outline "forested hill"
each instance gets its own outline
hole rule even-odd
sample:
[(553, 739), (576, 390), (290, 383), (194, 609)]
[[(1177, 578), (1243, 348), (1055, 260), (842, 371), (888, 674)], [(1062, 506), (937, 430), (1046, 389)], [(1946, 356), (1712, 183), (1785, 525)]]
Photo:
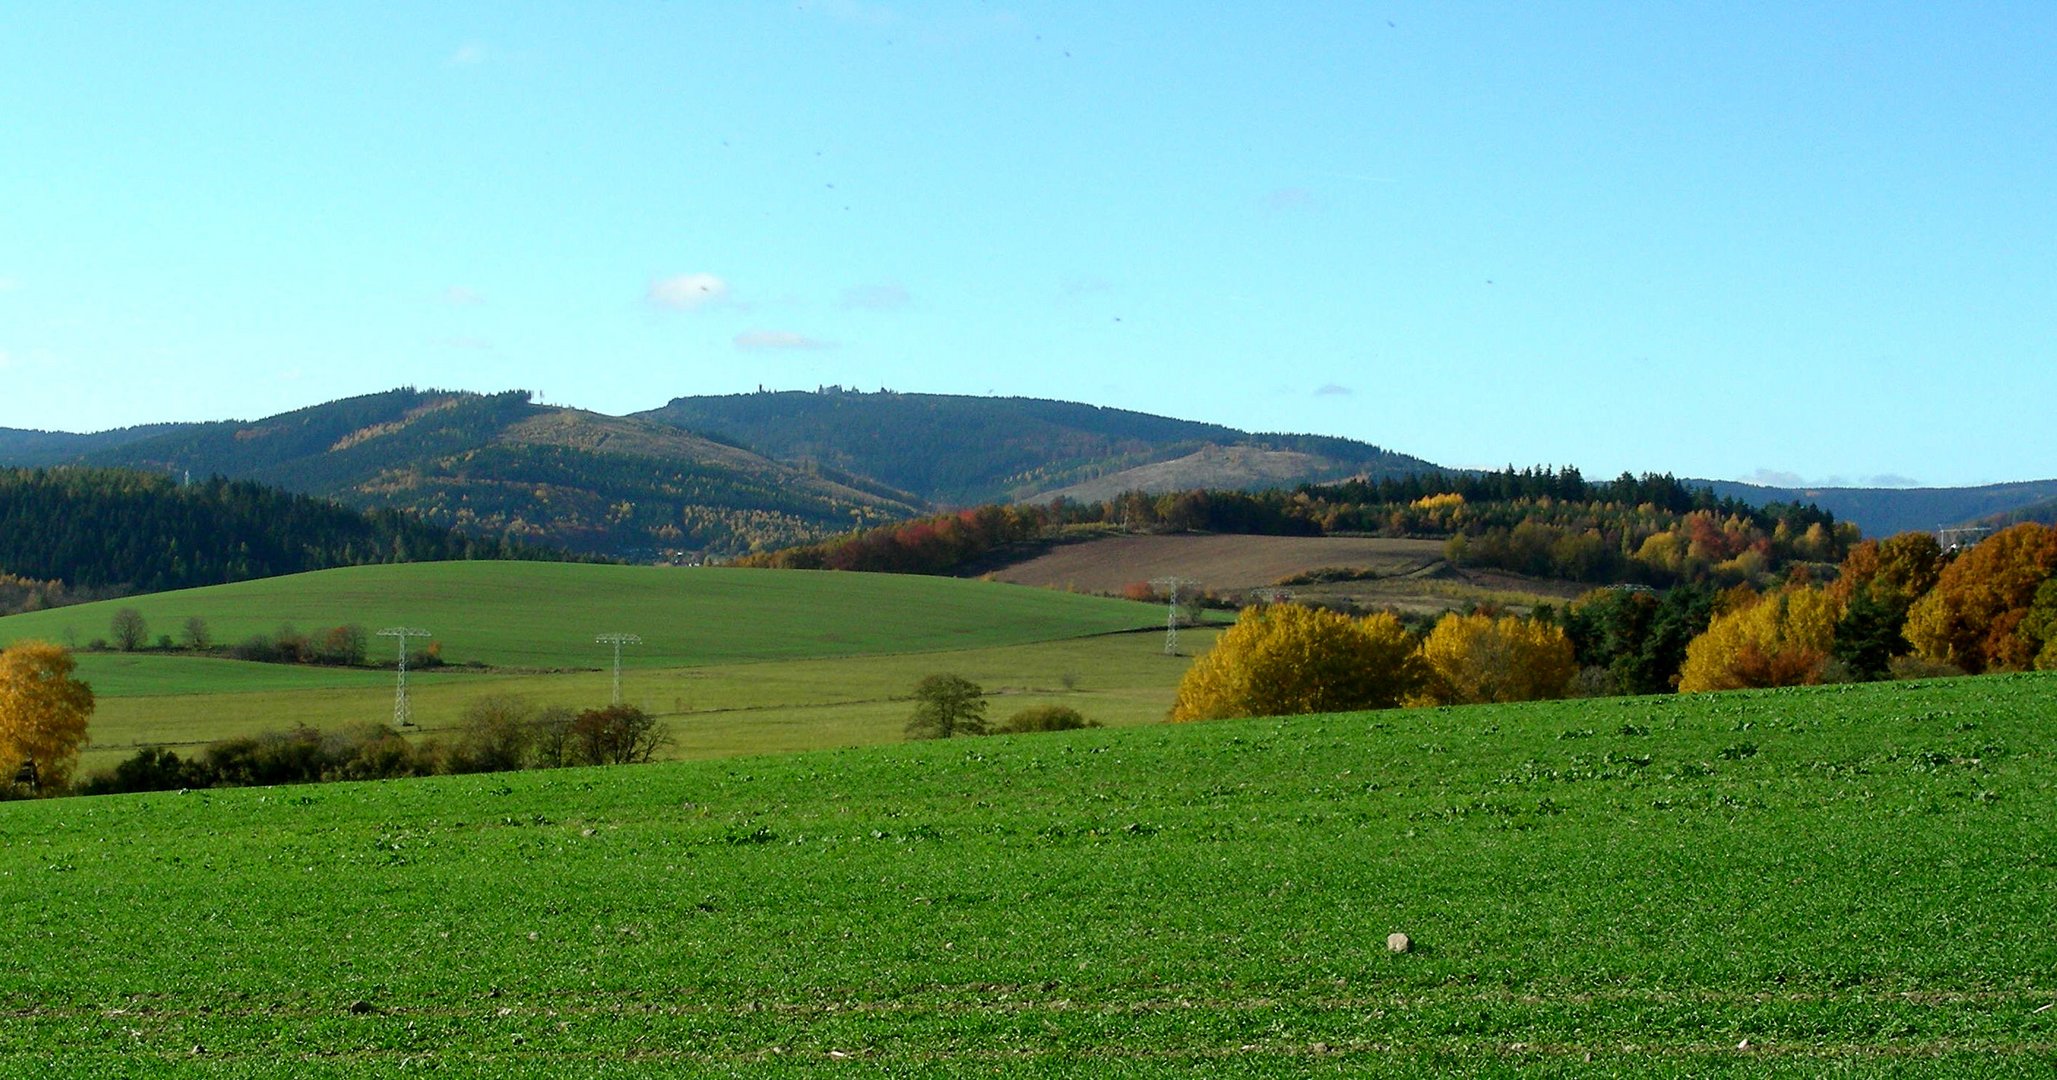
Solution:
[(960, 505), (1033, 499), (1061, 492), (1072, 497), (1103, 497), (1079, 486), (1107, 477), (1117, 490), (1175, 491), (1194, 487), (1261, 488), (1366, 475), (1392, 475), (1435, 469), (1425, 461), (1354, 440), (1303, 435), (1259, 435), (1216, 425), (1055, 400), (880, 392), (873, 394), (831, 387), (817, 392), (781, 392), (680, 398), (639, 416), (734, 440), (785, 463), (818, 465), (873, 478), (937, 504)]
[(4, 428), (0, 428), (0, 464), (15, 466), (35, 466), (55, 464), (76, 459), (88, 454), (163, 435), (192, 426), (187, 424), (160, 423), (85, 434)]
[(200, 586), (342, 566), (394, 562), (486, 558), (563, 558), (559, 553), (467, 537), (391, 510), (365, 512), (255, 484), (215, 479), (183, 485), (165, 476), (124, 470), (68, 469), (0, 469), (0, 577), (43, 586), (45, 602), (64, 594), (75, 598)]
[(1760, 506), (1775, 503), (1811, 503), (1857, 526), (1868, 536), (1881, 537), (1908, 531), (1930, 531), (1942, 527), (1988, 521), (2041, 520), (2030, 507), (2057, 499), (2057, 479), (1957, 488), (1875, 488), (1829, 487), (1800, 489), (1768, 487), (1725, 481), (1689, 481), (1710, 488), (1718, 495)]
[(407, 510), (427, 522), (486, 539), (556, 546), (593, 553), (646, 559), (665, 549), (730, 553), (813, 540), (858, 526), (909, 516), (923, 509), (915, 500), (867, 482), (782, 466), (757, 454), (660, 423), (536, 405), (525, 391), (483, 394), (405, 388), (318, 405), (259, 420), (182, 425), (159, 435), (89, 452), (70, 460), (87, 465), (252, 480), (361, 507)]

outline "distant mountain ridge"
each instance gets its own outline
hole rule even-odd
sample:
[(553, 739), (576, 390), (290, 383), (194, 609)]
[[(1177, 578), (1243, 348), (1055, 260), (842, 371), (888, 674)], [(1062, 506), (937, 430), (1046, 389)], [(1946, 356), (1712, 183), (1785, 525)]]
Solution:
[[(659, 408), (619, 417), (534, 403), (523, 390), (492, 394), (407, 388), (344, 399), (253, 421), (159, 424), (88, 434), (0, 429), (0, 466), (89, 465), (252, 480), (362, 508), (397, 508), (476, 536), (640, 559), (668, 551), (734, 554), (807, 542), (944, 508), (1065, 498), (1091, 503), (1134, 489), (1160, 495), (1201, 488), (1251, 491), (1447, 470), (1422, 459), (1349, 438), (1258, 433), (1120, 409), (1044, 399), (825, 389), (675, 398)], [(2051, 512), (2057, 479), (1967, 488), (1778, 488), (1727, 481), (1690, 481), (1749, 503), (1811, 502), (1874, 535)]]
[(781, 466), (749, 451), (656, 423), (533, 404), (525, 390), (492, 394), (406, 388), (327, 403), (258, 420), (178, 425), (148, 437), (88, 448), (68, 463), (255, 481), (368, 509), (405, 509), (429, 522), (477, 535), (603, 554), (651, 556), (664, 549), (729, 552), (794, 543), (916, 513), (921, 505), (873, 484), (854, 482)]
[(1849, 487), (1779, 488), (1729, 481), (1688, 480), (1688, 484), (1710, 486), (1718, 496), (1735, 498), (1759, 507), (1774, 502), (1812, 503), (1842, 519), (1856, 524), (1867, 536), (1880, 537), (1908, 531), (1927, 531), (2005, 517), (2057, 498), (2057, 479), (1995, 484), (1962, 488), (1853, 488)]
[[(1047, 499), (1061, 493), (1087, 498), (1110, 483), (1161, 493), (1197, 486), (1238, 489), (1435, 470), (1433, 463), (1354, 440), (1322, 436), (1254, 434), (1218, 425), (1049, 399), (855, 391), (832, 387), (813, 393), (789, 391), (676, 398), (663, 407), (635, 415), (738, 441), (788, 465), (812, 464), (872, 477), (934, 503), (958, 506)], [(1199, 454), (1191, 468), (1168, 465)], [(1247, 448), (1243, 454), (1224, 454), (1229, 448)]]

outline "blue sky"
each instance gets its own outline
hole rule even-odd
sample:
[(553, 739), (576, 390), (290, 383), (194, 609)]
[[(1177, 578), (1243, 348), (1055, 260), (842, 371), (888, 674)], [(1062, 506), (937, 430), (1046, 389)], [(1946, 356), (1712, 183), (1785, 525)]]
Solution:
[(1064, 398), (1262, 429), (1349, 435), (1453, 465), (1554, 464), (1723, 478), (1957, 484), (2057, 475), (2057, 4), (1297, 4), (679, 3), (451, 3), (0, 5), (0, 427), (88, 430), (168, 419), (249, 418), (398, 385), (538, 390), (547, 401), (622, 414), (680, 395), (819, 386)]

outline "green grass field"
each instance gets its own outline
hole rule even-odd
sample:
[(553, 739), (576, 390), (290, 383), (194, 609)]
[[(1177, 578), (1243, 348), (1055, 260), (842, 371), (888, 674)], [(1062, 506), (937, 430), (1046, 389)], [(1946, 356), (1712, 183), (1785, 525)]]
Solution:
[[(989, 691), (989, 717), (996, 721), (1035, 704), (1066, 704), (1104, 725), (1122, 726), (1162, 721), (1192, 653), (1209, 647), (1216, 629), (1182, 633), (1184, 657), (1164, 657), (1161, 633), (1117, 634), (956, 651), (779, 660), (667, 669), (631, 669), (624, 674), (624, 699), (663, 719), (675, 738), (663, 756), (676, 759), (847, 747), (900, 741), (911, 710), (911, 689), (925, 675), (944, 671), (968, 677)], [(85, 772), (110, 767), (144, 745), (166, 745), (189, 757), (214, 739), (306, 724), (324, 730), (391, 720), (393, 674), (178, 657), (89, 653), (81, 658), (81, 676), (93, 682), (99, 698), (82, 764)], [(541, 704), (584, 708), (610, 700), (610, 673), (503, 674), (441, 671), (409, 676), (416, 739), (450, 735), (466, 705), (488, 694), (517, 693)]]
[[(291, 624), (304, 633), (353, 622), (372, 630), (401, 624), (431, 630), (449, 664), (475, 661), (502, 667), (591, 669), (611, 663), (611, 654), (592, 640), (599, 632), (635, 632), (645, 643), (624, 651), (625, 666), (663, 668), (753, 660), (918, 652), (1021, 644), (1162, 624), (1161, 607), (996, 583), (921, 576), (478, 561), (347, 568), (47, 610), (0, 619), (0, 644), (32, 637), (78, 646), (106, 637), (115, 610), (132, 606), (145, 616), (152, 635), (179, 636), (188, 617), (204, 617), (218, 642), (232, 643)], [(392, 642), (374, 638), (374, 658)]]
[[(0, 643), (30, 637), (77, 642), (105, 632), (114, 610), (133, 605), (158, 633), (177, 633), (190, 615), (205, 618), (218, 641), (235, 641), (291, 623), (304, 632), (353, 621), (372, 629), (400, 622), (432, 629), (453, 666), (476, 660), (493, 668), (421, 670), (409, 676), (417, 737), (446, 734), (469, 703), (489, 693), (517, 693), (543, 704), (588, 707), (610, 699), (609, 651), (592, 641), (596, 629), (627, 629), (645, 640), (624, 652), (626, 698), (665, 719), (676, 735), (668, 756), (700, 757), (875, 744), (900, 740), (914, 682), (939, 670), (962, 673), (995, 692), (995, 720), (1023, 707), (1060, 700), (1109, 725), (1154, 722), (1165, 714), (1185, 662), (1161, 656), (1158, 636), (1114, 632), (1161, 625), (1161, 607), (996, 583), (915, 576), (482, 562), (350, 568), (0, 618)], [(221, 737), (308, 725), (326, 730), (392, 719), (391, 672), (269, 664), (147, 651), (79, 653), (79, 672), (99, 697), (82, 770), (104, 769), (148, 744), (190, 753)], [(1207, 646), (1214, 630), (1198, 630), (1186, 651)]]
[[(1391, 712), (983, 739), (634, 767), (0, 805), (0, 898), (11, 940), (0, 960), (0, 1074), (107, 1076), (1071, 1075), (2048, 1076), (2057, 1065), (2057, 785), (2051, 722), (2057, 675), (2028, 675), (1789, 691)], [(1415, 952), (1388, 953), (1391, 931), (1412, 934)]]

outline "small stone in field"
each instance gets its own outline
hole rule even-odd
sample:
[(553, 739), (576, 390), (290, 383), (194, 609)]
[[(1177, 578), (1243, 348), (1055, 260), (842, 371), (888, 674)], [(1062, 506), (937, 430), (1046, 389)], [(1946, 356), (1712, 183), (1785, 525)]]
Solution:
[(1412, 946), (1411, 938), (1407, 934), (1400, 932), (1396, 932), (1389, 935), (1385, 943), (1389, 951), (1396, 953), (1405, 953), (1410, 951)]

